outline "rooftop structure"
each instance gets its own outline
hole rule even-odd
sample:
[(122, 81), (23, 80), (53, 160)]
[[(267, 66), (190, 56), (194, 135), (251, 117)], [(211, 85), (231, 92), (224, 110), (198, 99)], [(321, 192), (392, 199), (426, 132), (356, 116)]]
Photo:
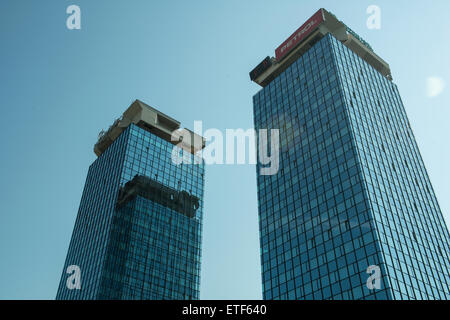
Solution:
[(304, 54), (316, 43), (326, 35), (331, 34), (340, 41), (347, 47), (368, 63), (389, 80), (392, 80), (391, 70), (388, 64), (374, 52), (371, 46), (346, 25), (341, 21), (336, 18), (333, 14), (322, 8), (318, 11), (306, 22), (298, 29), (282, 44), (275, 51), (276, 57), (267, 57), (254, 69), (250, 73), (251, 80), (264, 87), (284, 71), (290, 65)]
[[(94, 147), (95, 154), (99, 157), (117, 138), (128, 126), (132, 123), (145, 130), (152, 133), (169, 142), (176, 145), (181, 143), (182, 148), (194, 154), (205, 147), (205, 142), (204, 138), (194, 133), (188, 129), (180, 129), (180, 122), (170, 117), (139, 100), (135, 100), (127, 110), (123, 114), (123, 115), (112, 124), (106, 132), (102, 130), (99, 134), (98, 140)], [(190, 139), (182, 139), (186, 136), (192, 137)]]

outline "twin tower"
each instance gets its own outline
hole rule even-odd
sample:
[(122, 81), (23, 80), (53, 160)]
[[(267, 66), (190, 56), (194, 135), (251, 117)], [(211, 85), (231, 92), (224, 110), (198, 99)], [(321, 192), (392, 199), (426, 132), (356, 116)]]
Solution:
[[(279, 129), (279, 171), (273, 175), (261, 175), (257, 164), (258, 203), (263, 293), (263, 299), (378, 299), (382, 300), (435, 299), (450, 299), (450, 236), (419, 151), (397, 88), (392, 79), (389, 65), (374, 53), (370, 45), (328, 11), (322, 8), (275, 50), (275, 58), (267, 57), (250, 74), (250, 79), (263, 87), (253, 98), (255, 129)], [(100, 134), (94, 150), (98, 158), (90, 166), (56, 299), (199, 299), (205, 164), (194, 154), (205, 146), (205, 141), (172, 141), (172, 133), (180, 128), (179, 122), (137, 100), (125, 112), (107, 131)], [(174, 164), (171, 156), (175, 144), (180, 146), (191, 159), (190, 163)]]

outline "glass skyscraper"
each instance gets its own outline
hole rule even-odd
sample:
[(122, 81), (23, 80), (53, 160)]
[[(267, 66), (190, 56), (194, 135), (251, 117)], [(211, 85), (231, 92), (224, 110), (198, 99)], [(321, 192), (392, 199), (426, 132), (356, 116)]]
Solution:
[[(253, 98), (255, 129), (280, 129), (280, 168), (277, 174), (264, 176), (260, 174), (261, 165), (257, 165), (257, 174), (263, 295), (265, 299), (449, 299), (450, 273), (450, 237), (411, 128), (397, 87), (393, 81), (388, 64), (375, 54), (369, 44), (327, 10), (321, 9), (277, 49), (275, 58), (268, 57), (250, 73), (251, 79), (263, 87)], [(374, 287), (374, 280), (373, 265), (380, 271), (380, 283)]]
[[(204, 146), (204, 139), (185, 129), (180, 129), (180, 123), (140, 101), (136, 100), (118, 120), (105, 132), (101, 132), (94, 150), (98, 157), (90, 166), (56, 299), (199, 299), (200, 266), (201, 252), (203, 208), (204, 162), (193, 154)], [(81, 289), (70, 289), (67, 283), (70, 276), (67, 272), (68, 266), (77, 266), (81, 272)], [(184, 156), (185, 162), (177, 165), (172, 161), (173, 149)], [(171, 134), (175, 131), (195, 138), (172, 141)]]

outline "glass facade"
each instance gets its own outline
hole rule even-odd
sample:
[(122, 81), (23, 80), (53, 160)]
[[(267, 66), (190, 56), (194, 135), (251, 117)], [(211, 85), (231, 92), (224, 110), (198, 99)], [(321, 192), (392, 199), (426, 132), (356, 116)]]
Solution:
[[(56, 299), (199, 299), (200, 270), (203, 208), (204, 163), (195, 156), (187, 152), (183, 155), (191, 158), (191, 164), (174, 164), (171, 157), (174, 146), (169, 142), (150, 132), (134, 124), (130, 124), (110, 146), (90, 166)], [(66, 270), (69, 265), (79, 266), (81, 271), (81, 290), (67, 288), (66, 283), (68, 276)]]
[[(280, 129), (280, 171), (272, 176), (259, 175), (261, 165), (257, 165), (258, 200), (263, 292), (263, 299), (449, 299), (450, 273), (450, 237), (410, 126), (396, 85), (386, 78), (329, 33), (253, 97), (255, 129)], [(380, 288), (369, 289), (367, 282), (371, 274), (367, 272), (369, 266), (378, 266), (381, 273)]]

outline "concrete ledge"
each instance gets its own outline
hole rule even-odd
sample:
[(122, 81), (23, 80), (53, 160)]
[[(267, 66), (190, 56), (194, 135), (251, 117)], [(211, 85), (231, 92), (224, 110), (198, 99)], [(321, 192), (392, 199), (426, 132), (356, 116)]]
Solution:
[[(205, 142), (204, 138), (194, 133), (187, 129), (180, 129), (180, 122), (151, 107), (139, 100), (135, 100), (131, 105), (123, 114), (123, 115), (112, 124), (107, 131), (100, 132), (98, 140), (94, 147), (95, 154), (99, 156), (112, 144), (125, 129), (132, 123), (147, 131), (152, 133), (173, 144), (177, 144), (181, 143), (182, 148), (194, 154), (205, 146)], [(171, 140), (173, 132), (177, 132), (174, 136), (178, 138), (175, 142)], [(181, 139), (186, 136), (188, 132), (192, 138), (190, 139)]]

